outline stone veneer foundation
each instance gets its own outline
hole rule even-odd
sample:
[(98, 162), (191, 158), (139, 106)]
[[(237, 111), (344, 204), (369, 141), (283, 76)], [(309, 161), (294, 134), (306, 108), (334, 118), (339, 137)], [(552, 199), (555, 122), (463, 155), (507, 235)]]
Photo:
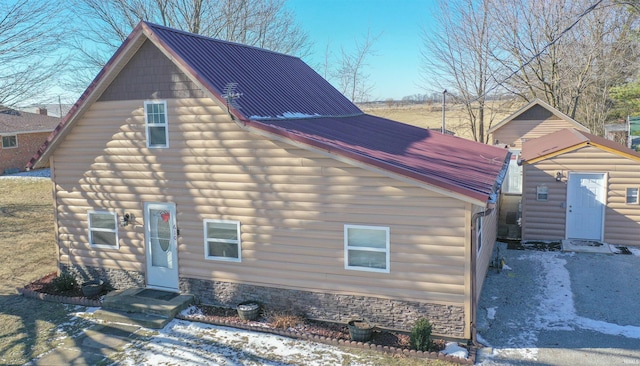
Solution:
[(105, 283), (116, 289), (122, 289), (134, 287), (145, 287), (145, 278), (144, 273), (135, 271), (128, 271), (120, 269), (114, 269), (85, 266), (58, 264), (61, 272), (71, 273), (77, 278), (78, 282), (82, 282), (90, 280), (99, 279), (105, 281)]
[[(417, 320), (423, 317), (428, 318), (432, 325), (433, 334), (460, 339), (464, 339), (464, 308), (460, 306), (444, 305), (394, 299), (386, 299), (369, 296), (324, 293), (289, 289), (186, 278), (180, 278), (180, 292), (194, 294), (200, 303), (233, 308), (243, 301), (252, 300), (257, 301), (270, 310), (288, 311), (301, 314), (308, 318), (344, 323), (353, 318), (363, 318), (383, 328), (410, 331)], [(114, 288), (119, 289), (134, 287), (145, 287), (145, 277), (143, 272), (60, 264), (60, 271), (74, 274), (79, 281), (102, 279)]]
[(180, 278), (180, 292), (195, 294), (201, 303), (227, 307), (234, 307), (243, 301), (252, 300), (257, 301), (270, 310), (284, 310), (302, 314), (308, 318), (344, 323), (353, 318), (364, 318), (380, 327), (406, 331), (410, 331), (413, 326), (418, 319), (424, 317), (428, 318), (432, 325), (434, 334), (460, 339), (464, 338), (464, 308), (460, 306), (443, 305), (393, 299), (386, 299), (367, 296), (325, 293), (214, 281), (185, 278)]

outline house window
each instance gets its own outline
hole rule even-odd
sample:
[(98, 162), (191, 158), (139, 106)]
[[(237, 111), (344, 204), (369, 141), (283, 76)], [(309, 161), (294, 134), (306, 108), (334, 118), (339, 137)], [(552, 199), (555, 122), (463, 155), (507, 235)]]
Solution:
[(13, 148), (17, 147), (17, 136), (15, 135), (9, 135), (7, 136), (2, 136), (2, 148)]
[(218, 220), (204, 220), (205, 256), (206, 259), (210, 259), (230, 261), (241, 262), (241, 256), (240, 222), (236, 221)]
[(115, 213), (107, 212), (88, 212), (89, 230), (89, 238), (91, 246), (107, 248), (118, 248), (117, 225), (117, 216)]
[(512, 153), (504, 183), (503, 184), (503, 192), (510, 194), (522, 194), (522, 177), (523, 167), (517, 163), (519, 150), (510, 150)]
[(147, 147), (152, 148), (164, 148), (168, 147), (168, 133), (167, 110), (165, 101), (144, 101), (147, 143)]
[(639, 197), (638, 192), (639, 194), (639, 189), (637, 188), (627, 188), (626, 191), (626, 203), (629, 204), (638, 204), (639, 202)]
[(389, 227), (345, 225), (344, 230), (345, 258), (345, 269), (381, 272), (388, 273), (390, 269), (389, 236)]
[(537, 186), (537, 198), (536, 196), (537, 201), (547, 201), (548, 199), (548, 187), (543, 185), (539, 186)]

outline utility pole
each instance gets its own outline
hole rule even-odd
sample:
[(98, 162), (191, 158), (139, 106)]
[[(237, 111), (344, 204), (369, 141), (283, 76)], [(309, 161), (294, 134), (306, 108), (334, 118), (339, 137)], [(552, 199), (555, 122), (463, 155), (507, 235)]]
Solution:
[(445, 119), (446, 101), (446, 97), (447, 89), (443, 90), (442, 105), (442, 127), (441, 131), (444, 135), (446, 130)]

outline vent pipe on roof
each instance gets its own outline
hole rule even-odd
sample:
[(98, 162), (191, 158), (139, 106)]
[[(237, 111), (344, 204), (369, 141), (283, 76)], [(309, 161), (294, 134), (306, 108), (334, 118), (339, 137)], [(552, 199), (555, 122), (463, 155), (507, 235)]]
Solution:
[(445, 134), (446, 132), (445, 117), (446, 101), (446, 97), (447, 89), (443, 90), (442, 109), (442, 131), (441, 129), (442, 134)]

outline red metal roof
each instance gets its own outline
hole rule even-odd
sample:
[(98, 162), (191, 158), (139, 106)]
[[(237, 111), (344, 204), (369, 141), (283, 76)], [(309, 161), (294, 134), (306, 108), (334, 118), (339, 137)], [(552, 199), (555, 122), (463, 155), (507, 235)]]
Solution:
[(371, 165), (485, 202), (489, 200), (489, 196), (495, 193), (497, 179), (501, 182), (502, 174), (510, 153), (504, 149), (421, 128), (374, 116), (364, 115), (345, 117), (328, 117), (266, 121), (246, 121), (247, 125), (273, 133)]
[(536, 159), (575, 147), (576, 148), (589, 144), (595, 144), (618, 152), (634, 158), (640, 159), (640, 154), (633, 150), (614, 141), (582, 131), (571, 129), (565, 129), (534, 139), (525, 141), (522, 146), (521, 161), (525, 162)]
[(254, 119), (277, 118), (288, 114), (303, 115), (339, 116), (361, 114), (361, 110), (300, 59), (292, 56), (240, 44), (222, 41), (149, 23), (145, 23), (154, 36), (175, 56), (214, 94), (223, 95), (228, 84), (235, 83), (234, 92), (242, 94), (235, 101), (238, 107), (237, 111), (247, 118)]
[(510, 154), (507, 150), (365, 114), (299, 58), (253, 47), (217, 40), (144, 22), (141, 22), (118, 50), (27, 166), (34, 167), (56, 146), (56, 141), (67, 133), (102, 81), (117, 70), (116, 64), (123, 53), (130, 52), (132, 40), (145, 36), (170, 55), (173, 60), (221, 102), (226, 103), (224, 94), (228, 85), (234, 84), (233, 92), (240, 95), (230, 107), (230, 112), (245, 126), (273, 134), (379, 168), (469, 198), (475, 203), (491, 201), (503, 180)]

